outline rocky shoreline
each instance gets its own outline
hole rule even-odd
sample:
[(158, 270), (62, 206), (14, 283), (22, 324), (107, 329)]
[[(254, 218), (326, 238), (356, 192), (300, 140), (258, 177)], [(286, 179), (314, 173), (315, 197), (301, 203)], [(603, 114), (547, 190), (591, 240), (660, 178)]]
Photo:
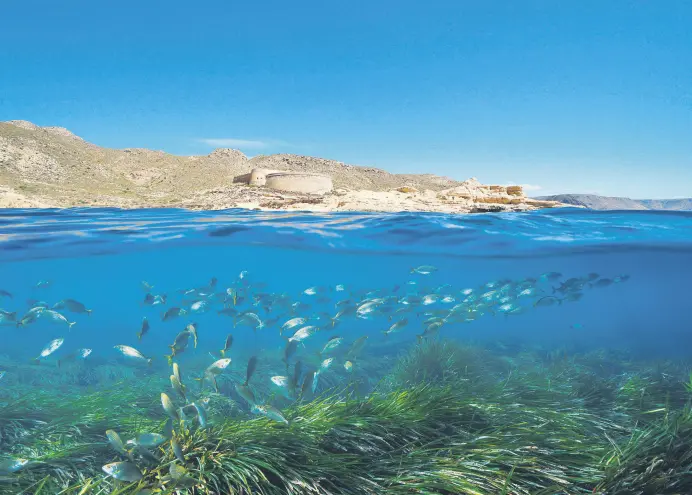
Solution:
[[(350, 165), (331, 160), (293, 155), (260, 156), (249, 159), (239, 150), (219, 149), (206, 156), (177, 156), (158, 151), (138, 149), (115, 150), (94, 145), (60, 127), (40, 127), (25, 121), (0, 122), (0, 208), (118, 207), (123, 208), (170, 207), (200, 210), (239, 208), (267, 210), (296, 210), (320, 212), (343, 211), (395, 212), (403, 211), (459, 213), (520, 211), (563, 206), (560, 202), (534, 200), (525, 196), (520, 186), (483, 185), (474, 178), (461, 182), (430, 174), (392, 174), (375, 168)], [(258, 167), (291, 172), (328, 175), (333, 182), (334, 189), (324, 194), (308, 194), (234, 182), (235, 177), (246, 175)]]

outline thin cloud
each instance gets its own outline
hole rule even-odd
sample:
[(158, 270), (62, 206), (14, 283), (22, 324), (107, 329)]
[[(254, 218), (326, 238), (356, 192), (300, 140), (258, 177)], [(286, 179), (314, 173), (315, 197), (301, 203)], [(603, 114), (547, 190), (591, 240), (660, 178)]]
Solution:
[(249, 140), (233, 138), (204, 138), (197, 141), (211, 146), (220, 147), (246, 148), (257, 149), (267, 148), (270, 144), (268, 142), (259, 140)]
[(225, 147), (243, 149), (262, 149), (279, 146), (288, 147), (292, 145), (284, 141), (276, 140), (251, 140), (235, 138), (202, 138), (197, 140), (198, 142), (215, 147)]

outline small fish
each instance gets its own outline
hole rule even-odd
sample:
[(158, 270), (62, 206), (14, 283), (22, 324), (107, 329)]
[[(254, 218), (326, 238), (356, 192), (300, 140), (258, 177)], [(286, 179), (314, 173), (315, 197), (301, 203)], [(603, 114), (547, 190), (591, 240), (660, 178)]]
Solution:
[(314, 394), (317, 388), (320, 374), (327, 370), (331, 366), (334, 361), (334, 358), (328, 358), (323, 360), (318, 370), (314, 374), (312, 384), (312, 393)]
[(113, 430), (108, 430), (105, 432), (109, 443), (114, 450), (120, 454), (126, 456), (130, 455), (125, 446), (121, 438), (118, 433)]
[(63, 315), (56, 311), (47, 309), (45, 309), (40, 312), (40, 319), (47, 319), (55, 323), (68, 325), (67, 326), (70, 331), (72, 327), (77, 323), (75, 322), (69, 322), (67, 318)]
[(163, 435), (156, 433), (142, 433), (137, 435), (135, 439), (128, 441), (128, 444), (135, 445), (142, 447), (149, 448), (154, 448), (160, 446), (168, 440)]
[(244, 325), (252, 327), (255, 331), (259, 328), (263, 328), (264, 326), (261, 320), (257, 314), (250, 312), (249, 313), (245, 313), (236, 320), (234, 327), (238, 325)]
[(541, 280), (553, 282), (559, 279), (563, 276), (561, 273), (555, 272), (548, 272), (543, 274), (539, 277)]
[(347, 353), (348, 357), (355, 358), (359, 354), (367, 342), (368, 336), (366, 335), (356, 339)]
[(176, 439), (175, 437), (172, 437), (170, 441), (172, 450), (173, 450), (175, 456), (180, 462), (184, 464), (186, 462), (185, 459), (183, 450), (179, 443)]
[(391, 325), (389, 329), (383, 332), (384, 335), (391, 335), (389, 334), (395, 333), (402, 330), (402, 329), (408, 325), (408, 319), (404, 318), (400, 320)]
[(0, 475), (8, 475), (19, 471), (28, 465), (30, 462), (29, 460), (20, 458), (9, 458), (0, 460)]
[(53, 309), (66, 309), (73, 313), (77, 313), (91, 315), (92, 310), (86, 308), (86, 306), (80, 302), (72, 299), (65, 299), (60, 301), (53, 306)]
[(417, 336), (418, 341), (421, 342), (425, 338), (430, 338), (436, 336), (439, 332), (440, 328), (443, 326), (443, 322), (434, 322), (427, 325), (423, 333)]
[(113, 347), (120, 352), (126, 357), (134, 359), (134, 360), (147, 362), (148, 365), (151, 365), (152, 361), (152, 358), (148, 358), (144, 356), (141, 352), (134, 348), (129, 346), (123, 345), (117, 345)]
[(0, 310), (0, 324), (11, 324), (9, 325), (16, 323), (16, 319), (17, 313), (15, 312), (9, 312), (2, 310)]
[(319, 289), (316, 287), (311, 287), (309, 288), (304, 290), (303, 293), (303, 294), (308, 295), (313, 295), (317, 294)]
[(205, 371), (205, 375), (215, 376), (221, 374), (231, 363), (231, 358), (223, 358), (216, 361), (209, 366)]
[(185, 390), (185, 388), (180, 381), (175, 375), (170, 375), (170, 380), (171, 386), (176, 393), (185, 401), (187, 401)]
[(41, 280), (37, 282), (35, 286), (37, 288), (47, 288), (51, 286), (52, 285), (52, 281), (46, 280)]
[(353, 363), (350, 361), (345, 361), (344, 365), (344, 369), (348, 372), (352, 372), (353, 367)]
[(288, 339), (289, 342), (294, 342), (292, 341), (300, 342), (313, 335), (318, 331), (319, 331), (319, 327), (313, 326), (305, 326), (296, 331), (293, 336)]
[(150, 327), (149, 323), (146, 317), (144, 317), (142, 323), (141, 330), (137, 334), (138, 340), (141, 340), (144, 335), (149, 331)]
[(4, 371), (0, 371), (0, 380), (2, 380), (6, 374), (6, 371), (2, 370)]
[(573, 323), (575, 324), (571, 324), (570, 327), (572, 329), (583, 329), (584, 327), (584, 325), (580, 323)]
[(314, 381), (315, 371), (311, 371), (306, 373), (304, 377), (300, 393), (300, 397), (303, 398), (307, 397), (310, 391)]
[(196, 410), (199, 423), (200, 423), (200, 427), (205, 428), (207, 428), (208, 424), (207, 415), (206, 410), (199, 404), (193, 402), (192, 404)]
[(234, 340), (232, 334), (228, 334), (225, 341), (224, 346), (224, 348), (220, 350), (220, 353), (221, 357), (225, 357), (227, 351), (228, 352), (232, 348), (233, 342)]
[(179, 416), (175, 407), (172, 401), (169, 396), (165, 393), (161, 393), (161, 400), (162, 406), (164, 410), (174, 422), (179, 420)]
[(47, 344), (41, 352), (39, 356), (35, 359), (36, 363), (39, 363), (41, 358), (44, 358), (52, 354), (56, 351), (62, 346), (64, 342), (64, 338), (59, 338), (53, 340)]
[(246, 372), (246, 379), (244, 385), (247, 386), (256, 369), (258, 361), (257, 356), (253, 356), (249, 359)]
[(161, 317), (162, 321), (169, 321), (179, 317), (187, 314), (187, 311), (178, 307), (172, 307), (163, 313)]
[(287, 340), (286, 345), (284, 349), (284, 354), (283, 361), (288, 365), (289, 359), (294, 355), (296, 351), (298, 346), (298, 342), (296, 341)]
[(118, 481), (131, 482), (135, 482), (140, 480), (143, 478), (143, 474), (135, 464), (126, 460), (125, 462), (118, 462), (107, 464), (102, 467), (103, 471)]
[(439, 270), (435, 267), (430, 265), (423, 265), (412, 269), (410, 273), (416, 273), (422, 275), (429, 275)]
[(188, 331), (193, 338), (193, 342), (194, 348), (197, 348), (198, 340), (197, 324), (196, 323), (192, 323), (187, 325), (185, 330)]
[(172, 363), (173, 376), (182, 384), (182, 380), (179, 366), (176, 362)]
[(238, 314), (238, 310), (232, 307), (226, 307), (221, 310), (217, 312), (217, 314), (235, 318)]
[(205, 300), (200, 300), (191, 304), (190, 308), (190, 312), (193, 313), (197, 314), (206, 312), (209, 308), (209, 302)]
[(142, 289), (146, 292), (150, 292), (154, 287), (154, 286), (145, 281), (141, 281), (140, 285)]
[(13, 295), (9, 292), (5, 290), (1, 289), (0, 290), (0, 297), (14, 298), (13, 297)]
[(558, 298), (553, 296), (544, 296), (536, 301), (534, 304), (534, 307), (543, 306), (552, 306), (556, 304), (561, 304), (562, 301)]
[(92, 354), (92, 349), (82, 348), (83, 349), (78, 349), (72, 353), (62, 358), (57, 361), (57, 366), (60, 367), (62, 363), (70, 361), (81, 360), (85, 360), (88, 356)]
[(339, 336), (335, 336), (330, 338), (323, 348), (320, 354), (325, 354), (336, 349), (343, 343), (344, 339)]
[(236, 383), (234, 385), (235, 389), (239, 396), (245, 400), (252, 406), (256, 405), (256, 400), (254, 394), (250, 388), (250, 387), (243, 384)]
[(295, 390), (294, 389), (293, 382), (286, 376), (274, 376), (270, 378), (272, 382), (276, 387), (278, 387), (282, 395), (288, 399), (293, 399)]
[(262, 415), (272, 420), (286, 424), (289, 424), (288, 420), (284, 417), (280, 410), (269, 404), (263, 405), (255, 405), (252, 409), (253, 413)]
[(336, 292), (340, 292), (345, 291), (345, 286), (341, 284), (339, 284), (335, 286), (335, 290)]

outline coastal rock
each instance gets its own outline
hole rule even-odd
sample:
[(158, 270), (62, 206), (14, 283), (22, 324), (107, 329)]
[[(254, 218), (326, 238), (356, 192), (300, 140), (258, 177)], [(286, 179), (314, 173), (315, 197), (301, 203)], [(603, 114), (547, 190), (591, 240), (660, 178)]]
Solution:
[[(362, 167), (328, 159), (288, 154), (260, 155), (250, 159), (239, 150), (220, 148), (205, 156), (178, 156), (159, 151), (138, 148), (118, 149), (103, 148), (87, 142), (61, 127), (41, 127), (26, 121), (0, 122), (0, 207), (42, 207), (109, 206), (125, 208), (148, 207), (178, 207), (196, 209), (246, 208), (321, 211), (430, 211), (456, 213), (480, 211), (521, 211), (559, 206), (559, 202), (529, 200), (519, 186), (487, 186), (472, 178), (462, 182), (431, 174), (394, 174), (372, 167)], [(252, 180), (252, 170), (263, 170)], [(271, 173), (282, 174), (270, 180)]]

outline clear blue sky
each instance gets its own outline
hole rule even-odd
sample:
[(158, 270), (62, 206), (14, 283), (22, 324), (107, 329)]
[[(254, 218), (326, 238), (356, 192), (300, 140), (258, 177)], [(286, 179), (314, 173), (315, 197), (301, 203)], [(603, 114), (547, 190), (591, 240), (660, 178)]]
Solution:
[(216, 146), (238, 147), (250, 155), (284, 152), (313, 155), (400, 172), (433, 172), (461, 179), (473, 176), (490, 183), (524, 183), (536, 187), (535, 193), (581, 192), (654, 198), (692, 196), (692, 4), (689, 0), (593, 1), (392, 0), (190, 1), (4, 0), (0, 16), (0, 120), (23, 119), (42, 125), (61, 125), (97, 144), (112, 147), (147, 147), (179, 154), (207, 154)]

